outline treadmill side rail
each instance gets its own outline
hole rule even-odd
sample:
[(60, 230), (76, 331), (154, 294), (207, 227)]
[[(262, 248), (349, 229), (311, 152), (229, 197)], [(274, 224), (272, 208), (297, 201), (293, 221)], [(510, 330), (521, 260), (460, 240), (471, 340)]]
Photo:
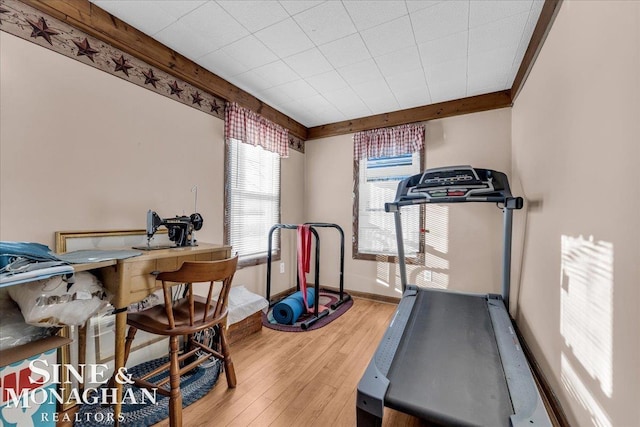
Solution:
[(380, 426), (382, 422), (384, 407), (384, 398), (390, 382), (377, 368), (373, 360), (371, 361), (366, 370), (358, 386), (357, 393), (356, 409), (357, 427), (363, 427)]
[(416, 287), (410, 285), (405, 292), (383, 337), (372, 359), (366, 369), (357, 387), (356, 414), (358, 427), (380, 426), (383, 418), (385, 396), (390, 382), (387, 375), (404, 332), (407, 323), (413, 310), (418, 292)]
[(503, 302), (500, 298), (488, 298), (489, 313), (493, 326), (513, 407), (514, 414), (510, 417), (512, 427), (537, 426), (551, 427), (552, 423), (548, 415), (525, 356)]

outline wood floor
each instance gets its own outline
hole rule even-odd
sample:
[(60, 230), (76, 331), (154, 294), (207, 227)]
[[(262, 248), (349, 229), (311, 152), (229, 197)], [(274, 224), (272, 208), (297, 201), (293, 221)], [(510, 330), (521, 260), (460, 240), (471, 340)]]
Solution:
[[(314, 331), (295, 333), (279, 332), (266, 328), (232, 345), (231, 350), (238, 381), (236, 389), (228, 389), (223, 374), (210, 394), (183, 410), (183, 426), (280, 426), (284, 427), (311, 426), (356, 426), (355, 409), (356, 387), (395, 310), (396, 305), (359, 298), (355, 298), (353, 307), (342, 316), (326, 326)], [(386, 408), (383, 426), (422, 426), (418, 420)], [(168, 426), (168, 420), (155, 425)]]

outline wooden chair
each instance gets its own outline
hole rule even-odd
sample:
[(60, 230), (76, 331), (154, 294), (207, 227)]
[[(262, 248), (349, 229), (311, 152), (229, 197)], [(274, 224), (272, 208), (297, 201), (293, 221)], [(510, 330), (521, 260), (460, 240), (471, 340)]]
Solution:
[[(222, 360), (229, 388), (235, 388), (236, 378), (233, 363), (230, 357), (225, 331), (227, 315), (228, 297), (233, 277), (236, 271), (238, 256), (220, 261), (187, 261), (176, 271), (159, 273), (155, 279), (161, 281), (164, 295), (164, 303), (141, 312), (129, 314), (126, 323), (130, 325), (125, 344), (125, 365), (130, 352), (133, 339), (138, 329), (151, 333), (170, 337), (169, 362), (140, 378), (133, 379), (138, 387), (157, 388), (157, 393), (169, 396), (169, 418), (171, 427), (182, 425), (182, 398), (180, 388), (180, 376), (208, 360), (210, 355)], [(193, 334), (216, 326), (220, 336), (220, 351), (215, 350), (193, 339)], [(188, 283), (188, 296), (173, 301), (171, 289), (174, 285)], [(194, 296), (193, 286), (198, 282), (208, 282), (209, 289), (206, 300)], [(155, 384), (147, 381), (169, 367), (169, 376)], [(221, 282), (222, 286), (217, 301), (212, 300), (215, 282)], [(179, 336), (185, 336), (186, 351), (179, 355)], [(171, 390), (163, 388), (168, 382)]]

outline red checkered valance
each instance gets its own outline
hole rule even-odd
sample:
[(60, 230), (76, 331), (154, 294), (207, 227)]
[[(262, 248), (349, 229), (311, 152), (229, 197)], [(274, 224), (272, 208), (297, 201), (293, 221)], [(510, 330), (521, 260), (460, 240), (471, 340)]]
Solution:
[(382, 128), (354, 133), (354, 158), (358, 160), (366, 158), (372, 158), (387, 157), (411, 153), (421, 150), (424, 145), (424, 125), (408, 124), (394, 127)]
[(254, 146), (258, 145), (269, 151), (277, 153), (282, 157), (288, 157), (289, 148), (288, 141), (288, 130), (272, 122), (258, 114), (235, 103), (227, 103), (225, 111), (225, 140), (236, 139)]

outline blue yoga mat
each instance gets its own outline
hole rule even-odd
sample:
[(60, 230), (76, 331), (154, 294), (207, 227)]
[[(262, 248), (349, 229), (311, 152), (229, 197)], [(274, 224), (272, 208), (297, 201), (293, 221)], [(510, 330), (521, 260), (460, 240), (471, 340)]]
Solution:
[[(273, 317), (278, 323), (283, 324), (293, 325), (304, 312), (305, 312), (303, 296), (301, 291), (298, 291), (279, 302), (273, 307)], [(310, 287), (307, 291), (307, 301), (310, 308), (315, 300), (315, 290)]]

